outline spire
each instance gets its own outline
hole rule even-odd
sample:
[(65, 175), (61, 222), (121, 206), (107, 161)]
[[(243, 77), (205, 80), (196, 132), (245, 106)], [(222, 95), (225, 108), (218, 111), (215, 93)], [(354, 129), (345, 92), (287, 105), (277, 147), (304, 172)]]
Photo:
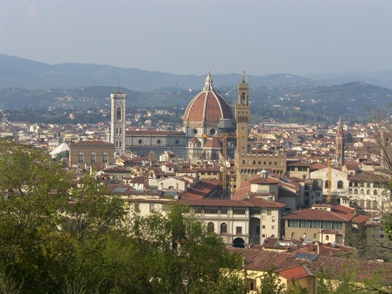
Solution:
[(205, 91), (213, 91), (213, 81), (210, 75), (210, 69), (208, 72), (207, 78), (205, 80), (205, 85), (203, 89)]
[(342, 117), (340, 114), (340, 117), (338, 125), (337, 132), (336, 136), (339, 137), (337, 136), (342, 137), (343, 135), (343, 128), (342, 121)]
[(245, 84), (246, 82), (246, 74), (245, 70), (243, 70), (242, 79), (242, 83)]

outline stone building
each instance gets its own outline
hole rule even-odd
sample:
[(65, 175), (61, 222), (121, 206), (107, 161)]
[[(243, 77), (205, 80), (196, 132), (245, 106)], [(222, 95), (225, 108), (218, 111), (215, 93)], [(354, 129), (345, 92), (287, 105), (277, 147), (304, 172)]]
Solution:
[(236, 188), (239, 188), (243, 182), (250, 180), (258, 176), (258, 173), (267, 168), (275, 174), (284, 175), (286, 172), (286, 157), (283, 151), (264, 152), (253, 152), (248, 150), (248, 126), (251, 114), (251, 109), (249, 101), (249, 87), (246, 81), (244, 72), (241, 82), (238, 87), (238, 99), (235, 108), (235, 115), (237, 123), (237, 129), (236, 133), (237, 137), (237, 148), (235, 152), (236, 182)]
[(85, 169), (92, 164), (103, 163), (114, 163), (114, 144), (100, 141), (80, 141), (78, 142), (69, 144), (69, 167), (74, 168)]
[[(185, 158), (196, 161), (200, 159), (220, 159), (222, 152), (222, 142), (217, 143), (216, 140), (221, 141), (223, 134), (231, 133), (235, 133), (236, 127), (236, 123), (230, 107), (223, 97), (213, 87), (213, 81), (209, 71), (208, 73), (203, 90), (194, 97), (190, 102), (185, 111), (183, 121), (183, 127), (181, 131), (126, 130), (125, 122), (126, 112), (126, 108), (125, 104), (126, 96), (124, 93), (118, 92), (111, 94), (112, 103), (111, 115), (110, 140), (115, 146), (117, 155), (126, 152), (133, 152), (145, 156), (152, 151), (159, 155), (164, 152), (169, 150), (175, 154), (178, 158)], [(227, 140), (227, 152), (229, 157), (233, 157), (236, 143), (235, 138)]]

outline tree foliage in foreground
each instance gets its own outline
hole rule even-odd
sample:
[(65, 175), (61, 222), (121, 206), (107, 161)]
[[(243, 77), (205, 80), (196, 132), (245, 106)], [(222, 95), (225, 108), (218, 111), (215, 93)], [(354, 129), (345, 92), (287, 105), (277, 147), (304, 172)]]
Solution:
[(189, 215), (185, 207), (174, 205), (166, 215), (157, 212), (148, 217), (143, 217), (136, 213), (130, 215), (122, 201), (114, 196), (108, 196), (107, 191), (92, 178), (84, 177), (77, 185), (73, 185), (72, 176), (57, 163), (38, 150), (8, 142), (0, 142), (0, 243), (0, 293), (218, 293), (246, 293), (244, 285), (238, 275), (228, 275), (242, 266), (242, 260), (239, 256), (228, 251), (218, 236), (208, 234), (205, 227)]

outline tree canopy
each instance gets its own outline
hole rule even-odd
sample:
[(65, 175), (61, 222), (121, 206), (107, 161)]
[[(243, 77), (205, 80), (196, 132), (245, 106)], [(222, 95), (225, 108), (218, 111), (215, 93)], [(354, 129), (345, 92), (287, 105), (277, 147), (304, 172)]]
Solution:
[(107, 190), (93, 178), (85, 176), (75, 184), (72, 175), (63, 169), (61, 165), (39, 150), (7, 141), (0, 143), (0, 245), (0, 290), (4, 293), (245, 293), (245, 287), (239, 276), (228, 274), (241, 268), (242, 258), (238, 255), (228, 251), (219, 236), (208, 233), (204, 225), (193, 218), (186, 207), (174, 205), (166, 212), (156, 212), (146, 217), (128, 209), (123, 200), (109, 194)]

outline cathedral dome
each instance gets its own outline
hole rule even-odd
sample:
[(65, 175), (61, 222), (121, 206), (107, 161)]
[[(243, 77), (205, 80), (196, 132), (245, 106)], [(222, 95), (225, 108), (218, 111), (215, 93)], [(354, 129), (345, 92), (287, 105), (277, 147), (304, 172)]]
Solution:
[(219, 122), (220, 120), (233, 119), (233, 115), (229, 106), (223, 97), (213, 89), (213, 82), (210, 75), (208, 71), (208, 75), (205, 81), (205, 85), (202, 91), (193, 98), (187, 107), (185, 111), (184, 118), (184, 122), (192, 122), (190, 121), (199, 122)]

